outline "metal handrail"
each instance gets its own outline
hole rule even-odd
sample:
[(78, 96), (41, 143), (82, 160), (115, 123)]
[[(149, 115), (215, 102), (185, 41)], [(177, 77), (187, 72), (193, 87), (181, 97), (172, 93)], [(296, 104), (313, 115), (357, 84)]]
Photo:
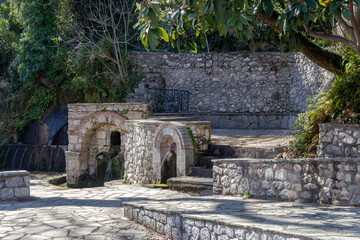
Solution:
[(146, 100), (150, 105), (154, 113), (168, 113), (189, 112), (189, 95), (190, 95), (189, 91), (173, 89), (166, 89), (150, 88), (146, 88)]

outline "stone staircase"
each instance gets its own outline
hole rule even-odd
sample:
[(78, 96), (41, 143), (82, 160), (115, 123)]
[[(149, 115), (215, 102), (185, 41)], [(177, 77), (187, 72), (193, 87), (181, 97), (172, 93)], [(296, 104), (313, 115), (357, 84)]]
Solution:
[(234, 130), (212, 129), (212, 140), (215, 144), (210, 144), (207, 152), (192, 166), (188, 170), (188, 178), (170, 178), (167, 183), (171, 189), (187, 192), (196, 195), (209, 195), (209, 191), (204, 194), (191, 188), (190, 192), (188, 186), (192, 183), (196, 182), (196, 187), (200, 189), (204, 189), (209, 186), (209, 182), (205, 182), (204, 178), (211, 179), (213, 178), (213, 165), (212, 160), (226, 158), (240, 158), (263, 159), (273, 159), (280, 153), (290, 140), (291, 136), (289, 131), (279, 130)]

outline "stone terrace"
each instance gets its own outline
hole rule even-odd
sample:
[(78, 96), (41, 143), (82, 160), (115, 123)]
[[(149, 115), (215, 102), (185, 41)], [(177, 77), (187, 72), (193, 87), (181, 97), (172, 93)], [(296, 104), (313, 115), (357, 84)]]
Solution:
[[(335, 207), (284, 202), (275, 202), (263, 200), (245, 199), (223, 196), (195, 197), (182, 193), (166, 190), (145, 188), (140, 186), (123, 184), (119, 181), (113, 181), (102, 187), (83, 189), (65, 189), (49, 186), (42, 180), (32, 178), (31, 183), (32, 200), (19, 202), (15, 201), (0, 202), (0, 239), (7, 239), (166, 239), (152, 231), (125, 218), (123, 204), (130, 207), (152, 210), (164, 213), (179, 214), (183, 217), (202, 221), (195, 220), (190, 232), (195, 238), (202, 232), (206, 232), (201, 227), (201, 222), (212, 223), (218, 234), (216, 239), (228, 239), (230, 235), (235, 239), (270, 239), (262, 236), (274, 236), (272, 239), (360, 239), (360, 213), (359, 208), (347, 207)], [(164, 230), (170, 228), (165, 226), (161, 234), (166, 234)], [(242, 238), (235, 238), (241, 233)], [(187, 221), (188, 226), (192, 221)], [(245, 229), (242, 233), (239, 229)]]

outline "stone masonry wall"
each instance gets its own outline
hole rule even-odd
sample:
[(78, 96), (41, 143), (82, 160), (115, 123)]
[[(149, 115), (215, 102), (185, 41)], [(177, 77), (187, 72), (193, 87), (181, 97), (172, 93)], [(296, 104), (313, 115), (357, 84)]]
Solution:
[(325, 124), (319, 124), (320, 132), (319, 139), (318, 156), (327, 158), (338, 157), (360, 157), (360, 125), (356, 124), (331, 124), (327, 123)]
[(191, 216), (190, 217), (185, 214), (169, 212), (161, 209), (143, 209), (143, 206), (130, 203), (124, 203), (124, 212), (126, 217), (155, 231), (160, 234), (165, 235), (168, 239), (175, 240), (202, 239), (201, 240), (219, 239), (224, 240), (230, 239), (247, 240), (263, 239), (290, 240), (305, 240), (306, 238), (295, 236), (290, 236), (286, 234), (278, 233), (271, 231), (265, 231), (255, 226), (250, 227), (238, 226), (234, 226), (227, 224), (221, 223), (221, 219), (217, 221), (198, 219)]
[(360, 206), (360, 159), (287, 159), (265, 160), (227, 159), (213, 160), (214, 165), (213, 170), (214, 188), (213, 190), (214, 194), (235, 195), (243, 196), (245, 192), (249, 192), (252, 198), (277, 198), (291, 201), (306, 202), (319, 202), (337, 205), (347, 205)]
[(30, 196), (30, 176), (28, 172), (27, 171), (23, 171), (19, 170), (21, 171), (10, 171), (0, 172), (0, 200), (18, 199), (31, 197)]
[[(130, 120), (126, 121), (125, 138), (125, 149), (124, 153), (125, 161), (125, 179), (127, 183), (136, 184), (152, 183), (152, 182), (157, 180), (153, 170), (153, 151), (156, 132), (157, 129), (166, 122), (152, 119), (147, 119), (145, 120)], [(193, 133), (196, 141), (199, 139), (210, 140), (210, 122), (182, 121), (184, 122), (178, 122), (189, 126)], [(207, 150), (207, 144), (199, 147), (202, 150)]]
[(83, 174), (95, 175), (98, 163), (95, 157), (98, 153), (109, 151), (111, 141), (110, 140), (111, 132), (116, 131), (121, 134), (121, 149), (124, 149), (125, 121), (129, 119), (140, 119), (147, 118), (151, 113), (148, 104), (138, 103), (108, 103), (100, 104), (93, 103), (89, 104), (68, 104), (68, 139), (69, 137), (68, 151), (66, 151), (66, 162), (67, 182), (68, 186), (80, 186), (79, 184)]
[(307, 99), (314, 97), (332, 81), (332, 75), (328, 72), (314, 64), (300, 53), (258, 53), (254, 54), (240, 53), (181, 54), (161, 52), (131, 52), (129, 58), (132, 65), (142, 71), (145, 75), (138, 89), (143, 89), (144, 85), (153, 88), (164, 88), (190, 91), (190, 112), (216, 112), (271, 113), (281, 113), (304, 112)]

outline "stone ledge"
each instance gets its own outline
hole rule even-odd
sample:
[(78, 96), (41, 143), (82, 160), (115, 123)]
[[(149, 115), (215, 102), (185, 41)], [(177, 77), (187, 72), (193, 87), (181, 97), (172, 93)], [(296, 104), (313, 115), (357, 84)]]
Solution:
[(162, 207), (160, 202), (154, 202), (124, 203), (124, 212), (126, 217), (147, 227), (173, 240), (202, 239), (268, 239), (291, 240), (306, 240), (313, 239), (308, 232), (294, 231), (284, 229), (265, 223), (260, 222), (255, 225), (253, 221), (244, 221), (244, 219), (237, 219), (232, 216), (225, 217), (226, 214), (219, 215), (209, 214), (204, 214), (183, 210), (176, 205), (169, 207)]
[(8, 171), (0, 172), (0, 178), (16, 177), (23, 176), (30, 176), (30, 173), (24, 170), (19, 170), (17, 171)]
[(308, 158), (288, 159), (260, 159), (238, 158), (234, 158), (214, 159), (211, 161), (214, 163), (222, 163), (220, 162), (229, 163), (234, 163), (238, 162), (249, 163), (303, 163), (307, 162), (310, 163), (314, 162), (325, 163), (331, 163), (336, 162), (334, 163), (340, 162), (338, 163), (344, 162), (344, 163), (348, 162), (355, 163), (360, 163), (360, 158), (352, 158), (348, 157), (350, 158)]

